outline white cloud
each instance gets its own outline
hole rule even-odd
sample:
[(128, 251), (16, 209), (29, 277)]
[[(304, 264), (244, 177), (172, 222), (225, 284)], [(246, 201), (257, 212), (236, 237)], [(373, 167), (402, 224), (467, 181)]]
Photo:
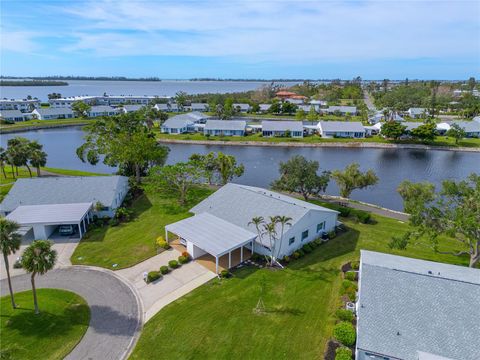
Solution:
[(38, 47), (37, 43), (35, 40), (36, 35), (34, 32), (24, 31), (8, 31), (3, 28), (0, 31), (0, 47), (2, 51), (9, 51), (21, 53), (31, 53), (35, 51)]

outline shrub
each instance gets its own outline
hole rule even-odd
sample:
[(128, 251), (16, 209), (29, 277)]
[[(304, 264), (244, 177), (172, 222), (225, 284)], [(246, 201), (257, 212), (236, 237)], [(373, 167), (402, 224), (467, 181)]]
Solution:
[(329, 239), (331, 239), (335, 238), (336, 234), (335, 230), (331, 230), (333, 231), (328, 232), (328, 234), (327, 234)]
[(352, 312), (348, 310), (344, 309), (338, 309), (335, 314), (338, 319), (342, 321), (352, 322), (354, 317)]
[(336, 353), (335, 360), (351, 360), (352, 358), (352, 352), (349, 348), (345, 347), (341, 347), (336, 349)]
[(371, 214), (368, 212), (362, 210), (354, 209), (351, 212), (351, 216), (352, 216), (358, 220), (360, 222), (365, 224), (369, 223), (371, 218)]
[(160, 273), (163, 275), (168, 274), (170, 270), (169, 270), (168, 266), (167, 266), (164, 265), (160, 267)]
[(189, 262), (189, 258), (184, 256), (179, 256), (178, 258), (178, 262), (181, 264), (185, 264)]
[(150, 271), (147, 276), (147, 283), (150, 283), (157, 280), (161, 278), (162, 276), (159, 271)]
[(345, 279), (352, 281), (355, 281), (356, 279), (356, 274), (357, 276), (356, 272), (352, 271), (349, 271), (345, 273)]
[(259, 261), (261, 259), (261, 255), (257, 254), (258, 253), (253, 253), (251, 257), (251, 260), (254, 261)]
[(301, 256), (299, 252), (297, 251), (295, 251), (292, 255), (293, 258), (295, 259), (299, 259)]
[(190, 255), (187, 251), (183, 251), (185, 252), (182, 252), (182, 256), (186, 257), (190, 259)]
[(230, 274), (228, 270), (222, 270), (220, 274), (221, 279), (222, 278), (226, 278), (230, 277)]
[(350, 346), (354, 345), (356, 338), (356, 333), (355, 329), (351, 323), (345, 322), (339, 322), (334, 328), (333, 334), (336, 340), (337, 340), (341, 343), (346, 346)]
[(162, 248), (166, 250), (170, 249), (170, 246), (162, 236), (159, 236), (156, 240), (156, 245), (160, 248)]
[(16, 260), (13, 265), (13, 268), (16, 269), (21, 269), (22, 267), (22, 265), (21, 260)]
[(341, 288), (344, 289), (353, 288), (355, 291), (358, 290), (358, 286), (357, 283), (354, 282), (349, 280), (344, 280), (342, 283)]
[(312, 249), (310, 245), (308, 244), (306, 244), (302, 246), (302, 250), (307, 254), (311, 253), (312, 251)]
[(318, 246), (318, 244), (314, 241), (313, 241), (309, 243), (309, 245), (312, 249), (312, 250), (317, 248)]
[(318, 246), (323, 244), (323, 240), (320, 238), (318, 238), (314, 240), (314, 243), (318, 245)]
[(179, 264), (177, 260), (172, 260), (168, 262), (169, 267), (173, 269), (175, 269), (179, 267)]
[(355, 270), (359, 270), (360, 262), (358, 261), (352, 261), (351, 264), (352, 269)]
[(114, 227), (119, 225), (120, 221), (119, 222), (118, 218), (111, 218), (108, 223), (109, 223), (110, 226)]
[(290, 258), (289, 256), (284, 256), (283, 260), (285, 263), (289, 263), (291, 259)]
[(304, 256), (305, 255), (305, 251), (304, 253), (303, 249), (298, 249), (297, 252), (299, 253), (300, 257), (300, 258)]
[(131, 210), (124, 207), (118, 207), (115, 213), (115, 218), (119, 220), (120, 221), (128, 221), (130, 220), (132, 216), (132, 212)]

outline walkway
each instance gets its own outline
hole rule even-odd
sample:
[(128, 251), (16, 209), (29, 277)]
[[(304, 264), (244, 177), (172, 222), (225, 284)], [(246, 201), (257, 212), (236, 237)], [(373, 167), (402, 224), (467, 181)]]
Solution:
[[(135, 344), (142, 326), (142, 316), (141, 307), (134, 290), (111, 271), (79, 266), (73, 266), (68, 268), (53, 270), (42, 276), (37, 276), (36, 281), (38, 288), (58, 288), (74, 292), (86, 299), (91, 311), (91, 317), (89, 327), (81, 341), (65, 359), (70, 360), (88, 360), (93, 359), (112, 360), (125, 359)], [(13, 286), (15, 292), (31, 290), (30, 275), (21, 275), (12, 278)], [(8, 295), (8, 287), (5, 279), (0, 284), (0, 296)]]
[(144, 318), (146, 322), (165, 306), (207, 282), (216, 276), (215, 274), (195, 261), (192, 261), (170, 272), (157, 281), (149, 284), (144, 281), (143, 274), (154, 270), (158, 271), (161, 266), (168, 265), (169, 260), (176, 260), (182, 254), (173, 248), (165, 251), (130, 268), (118, 270), (115, 273), (122, 277), (133, 285), (138, 292), (142, 300), (144, 311)]

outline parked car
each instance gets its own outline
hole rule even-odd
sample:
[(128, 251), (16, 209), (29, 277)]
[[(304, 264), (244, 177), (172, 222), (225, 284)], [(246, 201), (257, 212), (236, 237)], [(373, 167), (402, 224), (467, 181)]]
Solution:
[(59, 234), (63, 236), (67, 236), (72, 235), (75, 233), (75, 229), (74, 229), (73, 225), (63, 225), (59, 226)]

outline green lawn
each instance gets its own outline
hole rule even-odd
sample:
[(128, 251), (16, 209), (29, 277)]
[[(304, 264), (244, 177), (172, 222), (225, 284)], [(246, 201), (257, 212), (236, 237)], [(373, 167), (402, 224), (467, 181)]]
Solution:
[(41, 170), (56, 174), (70, 176), (100, 176), (111, 175), (109, 174), (96, 173), (84, 171), (78, 170), (64, 169), (58, 168), (42, 167)]
[[(91, 265), (114, 269), (119, 269), (131, 266), (155, 255), (156, 251), (155, 241), (158, 236), (164, 236), (164, 226), (190, 216), (189, 209), (210, 194), (211, 190), (198, 188), (193, 190), (186, 206), (179, 206), (176, 197), (159, 191), (146, 193), (134, 201), (131, 207), (135, 218), (127, 223), (123, 223), (117, 226), (106, 226), (89, 230), (77, 247), (71, 258), (73, 264)], [(114, 263), (118, 266), (113, 267)]]
[(380, 143), (405, 144), (422, 144), (439, 146), (462, 147), (480, 147), (480, 139), (476, 138), (461, 139), (457, 145), (454, 139), (443, 136), (436, 137), (435, 141), (430, 143), (425, 143), (413, 140), (404, 140), (394, 141), (385, 139), (379, 136), (374, 136), (361, 139), (339, 138), (322, 138), (316, 135), (308, 136), (300, 139), (296, 138), (274, 137), (262, 137), (260, 133), (253, 134), (241, 137), (229, 136), (219, 137), (221, 136), (215, 136), (205, 137), (202, 133), (182, 134), (167, 134), (156, 132), (157, 139), (197, 140), (195, 141), (215, 141), (238, 142), (244, 142), (248, 141), (255, 142), (260, 142), (279, 143), (283, 142), (290, 143), (306, 143), (310, 144), (319, 143)]
[(12, 309), (9, 296), (2, 297), (0, 309), (0, 324), (1, 342), (0, 359), (62, 359), (69, 354), (81, 339), (88, 328), (90, 317), (90, 310), (85, 300), (79, 296), (71, 292), (55, 289), (37, 289), (40, 312), (39, 316), (34, 314), (33, 305), (33, 296), (31, 291), (16, 293), (15, 298), (18, 308), (14, 310)]
[(66, 119), (44, 120), (30, 120), (16, 123), (12, 124), (0, 124), (0, 132), (7, 130), (18, 130), (28, 128), (32, 128), (45, 126), (52, 125), (78, 125), (87, 124), (95, 118), (72, 118), (70, 119)]
[[(164, 358), (201, 359), (318, 359), (322, 358), (326, 343), (331, 336), (335, 320), (332, 314), (340, 305), (339, 289), (341, 281), (340, 268), (343, 263), (358, 258), (360, 248), (438, 261), (468, 265), (467, 258), (436, 254), (426, 247), (412, 246), (406, 251), (392, 251), (386, 246), (392, 234), (402, 234), (409, 226), (396, 220), (374, 216), (374, 224), (359, 224), (346, 220), (350, 231), (319, 247), (312, 253), (293, 263), (285, 270), (277, 270), (245, 268), (234, 272), (234, 277), (227, 280), (213, 280), (164, 308), (146, 324), (131, 359), (156, 359), (160, 353)], [(256, 315), (252, 312), (258, 302), (262, 278), (266, 284), (266, 292), (263, 298), (268, 314)]]

